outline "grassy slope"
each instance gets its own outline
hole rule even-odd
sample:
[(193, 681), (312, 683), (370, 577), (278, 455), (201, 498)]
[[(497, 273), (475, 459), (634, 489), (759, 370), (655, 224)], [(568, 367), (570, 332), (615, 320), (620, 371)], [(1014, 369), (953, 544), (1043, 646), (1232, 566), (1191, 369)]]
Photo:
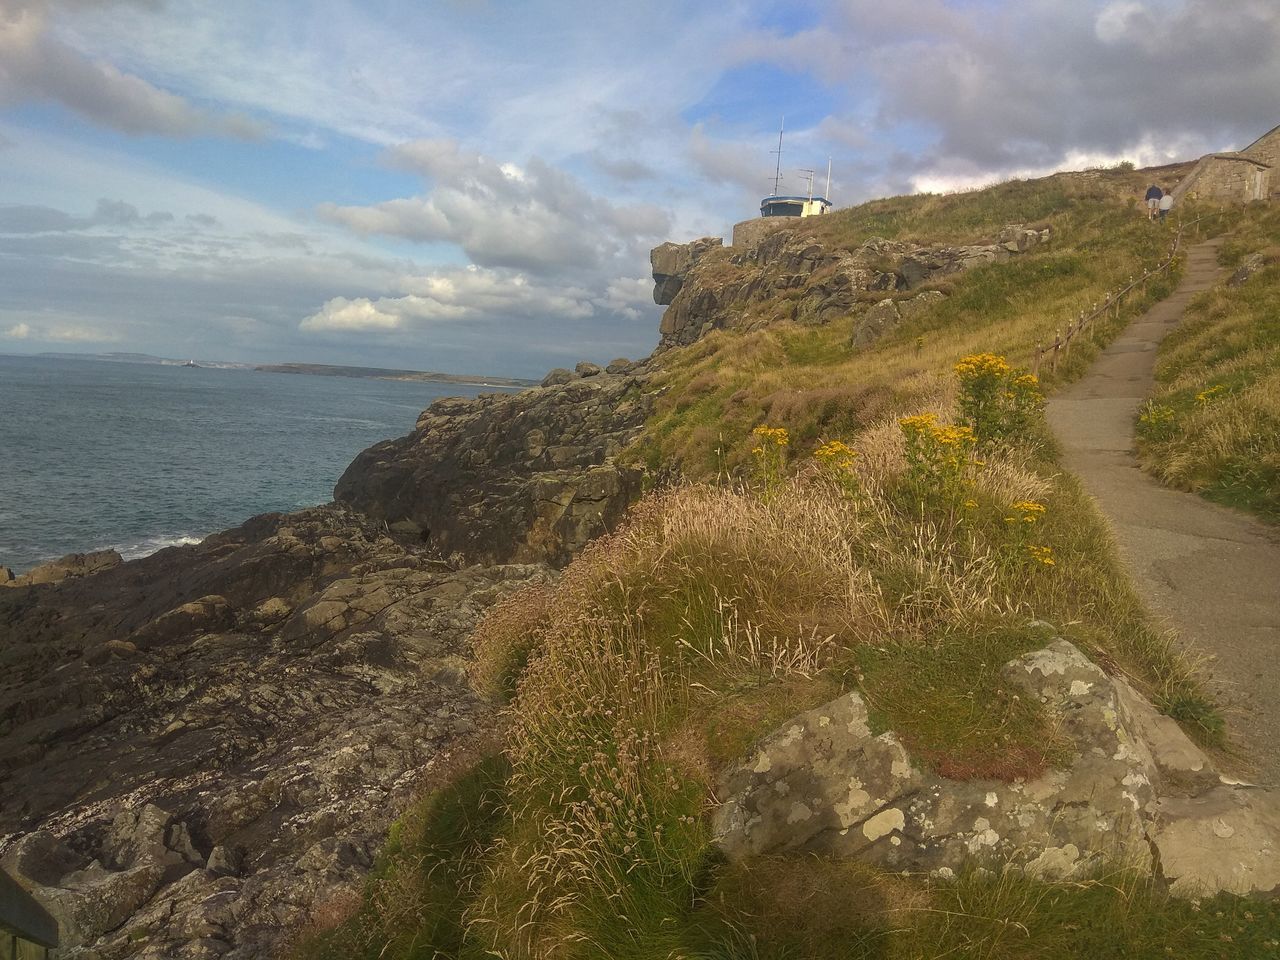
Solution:
[(1238, 288), (1223, 284), (1192, 304), (1183, 323), (1162, 343), (1157, 364), (1158, 390), (1145, 409), (1139, 423), (1140, 448), (1146, 468), (1169, 485), (1200, 492), (1213, 499), (1249, 509), (1272, 521), (1280, 521), (1280, 265), (1280, 210), (1252, 210), (1223, 251), (1223, 264), (1234, 268), (1250, 253), (1263, 252), (1273, 263)]
[[(666, 357), (661, 405), (636, 456), (657, 463), (679, 462), (691, 479), (750, 475), (751, 483), (692, 485), (653, 495), (635, 509), (629, 528), (587, 550), (556, 585), (521, 594), (492, 613), (479, 632), (477, 678), (510, 703), (505, 775), (494, 765), (423, 801), (348, 922), (307, 938), (296, 955), (346, 957), (1027, 957), (1264, 956), (1280, 943), (1280, 911), (1225, 898), (1200, 906), (1168, 900), (1148, 883), (1120, 874), (1070, 886), (974, 875), (951, 883), (887, 876), (861, 865), (797, 857), (724, 865), (711, 848), (707, 817), (717, 773), (784, 718), (855, 687), (868, 698), (878, 722), (898, 730), (919, 761), (955, 777), (1024, 777), (1066, 761), (1049, 717), (1010, 696), (997, 672), (1002, 662), (1045, 641), (1033, 618), (1052, 620), (1110, 669), (1123, 670), (1206, 741), (1221, 729), (1191, 670), (1146, 621), (1086, 497), (1054, 464), (1051, 443), (1034, 433), (983, 453), (985, 463), (924, 491), (906, 460), (896, 417), (926, 409), (954, 415), (953, 362), (963, 354), (990, 349), (1024, 361), (1039, 337), (1159, 256), (1168, 234), (1136, 217), (1126, 174), (1087, 179), (1057, 178), (950, 198), (900, 198), (837, 214), (821, 223), (827, 240), (855, 245), (868, 233), (973, 241), (1010, 221), (1050, 218), (1059, 231), (1052, 249), (962, 276), (948, 301), (864, 354), (849, 352), (847, 324), (809, 330), (781, 324), (743, 337), (723, 334)], [(841, 438), (859, 451), (851, 465), (812, 459), (816, 441)], [(1061, 379), (1082, 370), (1096, 347), (1084, 342), (1057, 372)], [(790, 431), (785, 447), (749, 435), (762, 422)], [(1015, 504), (1029, 499), (1046, 507), (1029, 525)], [(1054, 565), (1038, 561), (1031, 547), (1048, 550)]]

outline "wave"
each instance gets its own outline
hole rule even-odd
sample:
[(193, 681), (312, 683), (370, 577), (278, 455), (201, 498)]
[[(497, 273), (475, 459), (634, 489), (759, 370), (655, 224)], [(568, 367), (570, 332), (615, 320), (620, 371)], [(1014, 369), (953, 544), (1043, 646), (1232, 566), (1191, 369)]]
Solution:
[(133, 560), (148, 556), (168, 547), (195, 545), (201, 543), (204, 537), (187, 534), (175, 534), (146, 537), (131, 543), (112, 545), (125, 560)]

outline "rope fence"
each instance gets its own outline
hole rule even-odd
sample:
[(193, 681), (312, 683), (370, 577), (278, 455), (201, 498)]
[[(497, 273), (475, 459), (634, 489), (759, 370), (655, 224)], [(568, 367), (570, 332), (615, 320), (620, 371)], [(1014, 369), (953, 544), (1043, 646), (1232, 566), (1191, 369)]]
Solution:
[(1037, 341), (1032, 371), (1038, 377), (1044, 357), (1049, 357), (1050, 371), (1056, 372), (1060, 358), (1064, 360), (1068, 357), (1072, 341), (1079, 334), (1089, 329), (1099, 317), (1112, 316), (1118, 320), (1125, 298), (1139, 288), (1144, 296), (1149, 283), (1162, 274), (1167, 273), (1175, 261), (1185, 232), (1193, 231), (1197, 240), (1201, 234), (1200, 222), (1221, 214), (1216, 212), (1202, 215), (1189, 222), (1181, 222), (1174, 236), (1166, 260), (1138, 277), (1131, 277), (1126, 285), (1117, 291), (1108, 294), (1100, 305), (1095, 305), (1067, 323), (1065, 331), (1061, 328), (1055, 331), (1054, 341), (1046, 346), (1043, 341)]

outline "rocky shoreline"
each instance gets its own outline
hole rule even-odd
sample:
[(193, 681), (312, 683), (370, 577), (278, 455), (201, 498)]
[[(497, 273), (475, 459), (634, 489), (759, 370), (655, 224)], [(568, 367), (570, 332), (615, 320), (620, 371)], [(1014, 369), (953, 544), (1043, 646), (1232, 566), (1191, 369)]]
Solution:
[(522, 585), (553, 576), (583, 544), (616, 524), (639, 489), (639, 473), (613, 463), (647, 416), (644, 367), (619, 360), (607, 370), (588, 364), (549, 375), (546, 385), (523, 393), (439, 400), (423, 413), (413, 433), (362, 453), (341, 478), (333, 504), (289, 514), (265, 514), (193, 546), (174, 547), (130, 563), (109, 552), (68, 557), (4, 582), (0, 599), (0, 864), (56, 916), (63, 930), (63, 956), (81, 958), (268, 957), (329, 898), (359, 888), (394, 816), (458, 754), (474, 754), (492, 735), (492, 709), (471, 691), (465, 671), (470, 633), (486, 608)]

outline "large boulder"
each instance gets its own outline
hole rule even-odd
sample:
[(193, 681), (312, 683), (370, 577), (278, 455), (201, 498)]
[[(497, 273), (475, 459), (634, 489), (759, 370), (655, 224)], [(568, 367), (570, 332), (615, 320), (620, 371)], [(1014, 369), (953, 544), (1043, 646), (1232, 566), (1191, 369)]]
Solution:
[(1080, 878), (1104, 862), (1119, 861), (1147, 871), (1161, 871), (1176, 894), (1193, 895), (1224, 889), (1239, 893), (1280, 890), (1280, 804), (1272, 793), (1221, 781), (1206, 758), (1170, 719), (1164, 717), (1121, 679), (1109, 677), (1065, 640), (1007, 663), (1004, 674), (1052, 713), (1075, 748), (1074, 762), (1029, 781), (954, 781), (919, 768), (892, 732), (872, 733), (864, 700), (855, 692), (785, 722), (722, 778), (723, 802), (714, 816), (715, 841), (731, 859), (788, 851), (863, 859), (889, 867), (951, 876), (969, 861), (1018, 865), (1029, 875), (1049, 879)]

